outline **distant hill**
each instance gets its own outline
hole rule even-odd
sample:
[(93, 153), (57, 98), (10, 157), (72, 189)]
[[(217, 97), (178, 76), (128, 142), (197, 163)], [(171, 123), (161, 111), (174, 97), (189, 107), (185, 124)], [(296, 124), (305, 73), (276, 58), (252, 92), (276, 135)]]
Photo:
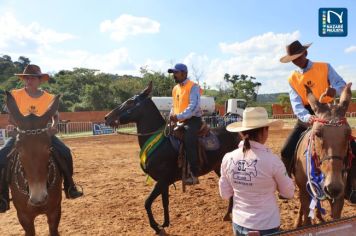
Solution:
[(282, 94), (287, 94), (288, 96), (288, 93), (274, 93), (272, 94), (258, 94), (257, 97), (257, 102), (262, 103), (278, 103), (278, 96)]

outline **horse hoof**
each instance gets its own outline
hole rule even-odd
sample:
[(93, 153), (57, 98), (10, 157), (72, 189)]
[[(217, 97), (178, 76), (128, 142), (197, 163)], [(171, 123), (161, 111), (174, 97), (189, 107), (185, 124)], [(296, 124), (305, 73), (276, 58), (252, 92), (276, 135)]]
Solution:
[(223, 219), (223, 221), (231, 221), (231, 219), (230, 214), (226, 214)]
[(167, 235), (164, 229), (161, 229), (159, 233), (159, 236), (166, 236)]

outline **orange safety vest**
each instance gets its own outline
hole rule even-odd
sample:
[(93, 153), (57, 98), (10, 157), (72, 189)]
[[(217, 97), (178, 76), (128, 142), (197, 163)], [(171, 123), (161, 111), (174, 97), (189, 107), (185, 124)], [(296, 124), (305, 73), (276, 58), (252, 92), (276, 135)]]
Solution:
[[(304, 105), (308, 105), (309, 104), (308, 100), (305, 86), (309, 87), (316, 98), (319, 99), (320, 97), (330, 85), (328, 79), (328, 65), (325, 63), (315, 62), (310, 69), (306, 72), (302, 74), (296, 71), (288, 78), (289, 82), (291, 86), (298, 94), (301, 98)], [(322, 103), (329, 103), (333, 101), (333, 98), (327, 96), (323, 98)]]
[(25, 116), (30, 114), (34, 114), (38, 116), (42, 115), (46, 112), (54, 97), (55, 96), (45, 91), (43, 93), (40, 97), (36, 98), (29, 96), (25, 89), (26, 88), (24, 88), (20, 89), (12, 90), (11, 93), (15, 100), (20, 112)]
[(181, 113), (188, 107), (190, 99), (190, 92), (195, 83), (190, 80), (189, 80), (183, 85), (179, 84), (175, 85), (175, 86), (172, 91), (173, 103), (173, 113), (176, 115)]

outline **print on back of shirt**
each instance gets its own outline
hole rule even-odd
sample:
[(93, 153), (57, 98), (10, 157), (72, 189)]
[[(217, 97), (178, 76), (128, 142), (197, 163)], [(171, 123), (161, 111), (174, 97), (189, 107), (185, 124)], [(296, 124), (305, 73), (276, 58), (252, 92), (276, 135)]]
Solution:
[(254, 160), (249, 163), (248, 161), (244, 160), (239, 160), (236, 164), (233, 160), (233, 164), (238, 167), (236, 172), (233, 167), (232, 169), (233, 179), (235, 183), (239, 183), (244, 184), (239, 181), (251, 181), (252, 177), (257, 177), (257, 172), (256, 168), (257, 160)]

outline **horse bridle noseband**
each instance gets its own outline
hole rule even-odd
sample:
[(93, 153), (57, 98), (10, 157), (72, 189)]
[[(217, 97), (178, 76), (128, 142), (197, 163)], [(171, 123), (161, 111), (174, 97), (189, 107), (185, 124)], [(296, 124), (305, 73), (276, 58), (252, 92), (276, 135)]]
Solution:
[[(324, 126), (328, 126), (339, 127), (345, 124), (347, 124), (347, 122), (346, 118), (338, 119), (334, 119), (328, 120), (320, 118), (314, 118), (313, 124), (315, 122), (320, 123)], [(348, 169), (350, 168), (349, 163), (345, 163), (348, 159), (346, 157), (346, 159), (339, 156), (324, 156), (320, 161), (318, 157), (318, 163), (319, 167), (322, 163), (322, 162), (332, 160), (337, 160), (345, 162), (344, 167), (346, 168), (344, 169)], [(346, 155), (350, 155), (350, 143), (348, 149), (348, 154)], [(310, 138), (314, 140), (315, 136), (313, 133)], [(315, 145), (314, 148), (315, 150)], [(351, 154), (352, 156), (352, 153)]]

